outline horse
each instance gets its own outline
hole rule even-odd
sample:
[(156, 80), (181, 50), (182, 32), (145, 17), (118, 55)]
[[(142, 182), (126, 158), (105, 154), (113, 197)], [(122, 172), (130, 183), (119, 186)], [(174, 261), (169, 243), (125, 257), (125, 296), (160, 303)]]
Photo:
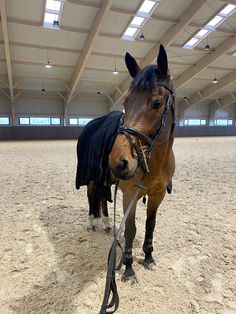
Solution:
[(130, 85), (127, 96), (124, 101), (124, 108), (125, 112), (123, 125), (119, 127), (118, 133), (109, 156), (109, 167), (114, 177), (120, 180), (119, 186), (123, 194), (123, 207), (125, 212), (143, 176), (143, 185), (131, 209), (125, 224), (125, 245), (123, 257), (123, 263), (126, 269), (121, 280), (134, 282), (138, 280), (132, 267), (133, 261), (132, 250), (134, 238), (136, 234), (135, 217), (136, 209), (138, 200), (144, 196), (148, 196), (147, 208), (147, 212), (143, 250), (145, 257), (142, 263), (144, 267), (150, 270), (154, 270), (155, 266), (155, 262), (152, 255), (153, 251), (153, 234), (155, 226), (157, 209), (165, 197), (166, 191), (171, 192), (172, 186), (172, 179), (175, 169), (175, 161), (173, 149), (175, 117), (174, 108), (174, 102), (173, 83), (169, 75), (167, 55), (164, 47), (161, 44), (160, 47), (156, 65), (150, 65), (141, 70), (135, 59), (127, 52), (125, 58), (126, 65), (130, 74), (133, 79)]
[[(77, 190), (82, 185), (87, 185), (87, 194), (89, 201), (89, 225), (88, 230), (96, 230), (97, 220), (102, 215), (106, 232), (111, 229), (109, 222), (107, 207), (107, 200), (111, 201), (109, 186), (119, 179), (119, 186), (123, 194), (123, 207), (125, 213), (137, 188), (142, 180), (142, 186), (128, 216), (125, 225), (125, 247), (123, 255), (123, 262), (125, 270), (121, 281), (135, 283), (137, 279), (132, 266), (133, 262), (132, 247), (136, 232), (135, 216), (138, 199), (148, 196), (145, 239), (143, 245), (143, 249), (145, 256), (143, 263), (144, 267), (150, 270), (154, 270), (155, 262), (152, 256), (153, 248), (153, 234), (155, 226), (157, 210), (165, 196), (166, 191), (171, 192), (172, 186), (172, 179), (175, 169), (175, 161), (172, 148), (174, 137), (175, 118), (173, 84), (169, 74), (167, 56), (164, 46), (160, 45), (157, 64), (148, 66), (141, 70), (136, 61), (128, 52), (125, 56), (125, 63), (130, 74), (133, 79), (124, 102), (124, 108), (125, 114), (121, 112), (111, 112), (108, 116), (96, 119), (87, 125), (80, 136), (77, 146), (78, 162), (76, 184)], [(104, 130), (109, 131), (112, 120), (116, 120), (116, 124), (112, 128), (108, 143), (100, 140), (105, 136), (95, 135), (102, 120)], [(102, 168), (106, 174), (106, 189), (99, 189), (101, 185), (96, 178), (101, 176), (99, 172)], [(95, 160), (94, 156), (98, 157), (99, 165), (94, 168)], [(96, 152), (96, 147), (99, 141), (102, 148)], [(91, 160), (88, 164), (81, 162), (81, 158), (86, 161)], [(100, 161), (105, 154), (105, 161)]]

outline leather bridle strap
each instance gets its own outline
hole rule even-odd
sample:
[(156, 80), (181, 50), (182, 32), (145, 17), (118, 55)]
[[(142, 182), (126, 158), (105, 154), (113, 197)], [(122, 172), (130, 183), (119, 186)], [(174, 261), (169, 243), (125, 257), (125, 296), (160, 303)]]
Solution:
[(130, 134), (138, 137), (145, 142), (150, 146), (152, 144), (152, 140), (151, 138), (147, 136), (135, 129), (127, 126), (125, 125), (121, 125), (118, 130), (118, 133), (124, 133), (127, 137), (127, 133), (129, 133)]

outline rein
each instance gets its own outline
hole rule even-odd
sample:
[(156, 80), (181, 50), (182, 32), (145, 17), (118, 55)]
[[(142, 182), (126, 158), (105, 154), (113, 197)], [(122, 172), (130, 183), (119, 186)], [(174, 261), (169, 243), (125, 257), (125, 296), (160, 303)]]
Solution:
[[(138, 197), (140, 191), (143, 187), (143, 183), (145, 176), (149, 173), (148, 166), (148, 161), (157, 138), (160, 134), (162, 129), (166, 124), (167, 119), (169, 111), (171, 100), (174, 93), (170, 87), (164, 83), (161, 83), (156, 86), (162, 86), (170, 92), (170, 94), (168, 97), (165, 109), (162, 116), (160, 126), (152, 137), (147, 136), (135, 129), (129, 127), (125, 125), (120, 126), (118, 130), (118, 134), (123, 133), (131, 143), (136, 152), (138, 160), (138, 165), (143, 169), (143, 174), (139, 184), (138, 184), (135, 192), (126, 210), (122, 220), (119, 228), (117, 232), (115, 230), (115, 223), (116, 203), (117, 195), (119, 184), (119, 180), (116, 181), (114, 196), (114, 240), (110, 249), (108, 257), (108, 267), (106, 279), (106, 283), (103, 301), (99, 314), (104, 314), (115, 313), (119, 306), (119, 297), (115, 280), (115, 272), (121, 269), (122, 263), (123, 254), (123, 250), (121, 245), (119, 241), (127, 219), (131, 209), (135, 202)], [(135, 136), (144, 141), (148, 144), (148, 150), (145, 152), (142, 145), (140, 139), (139, 141), (141, 152), (138, 147), (137, 142), (133, 139), (131, 135)], [(175, 106), (174, 101), (171, 106), (173, 121), (172, 120), (171, 134), (172, 134), (176, 123), (175, 118)], [(121, 249), (122, 255), (121, 259), (116, 268), (116, 249), (118, 245)], [(114, 309), (110, 308), (114, 307)]]

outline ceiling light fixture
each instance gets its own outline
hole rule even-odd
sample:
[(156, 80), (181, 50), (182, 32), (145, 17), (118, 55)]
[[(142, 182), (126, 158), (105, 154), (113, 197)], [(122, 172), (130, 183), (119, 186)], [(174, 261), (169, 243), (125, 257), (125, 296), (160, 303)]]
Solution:
[(215, 70), (215, 75), (213, 80), (212, 81), (213, 84), (217, 84), (218, 82), (218, 81), (216, 73), (216, 68)]
[(44, 84), (44, 79), (43, 82), (43, 86), (41, 90), (42, 92), (46, 92)]
[(116, 56), (115, 59), (115, 66), (112, 72), (114, 74), (112, 75), (117, 75), (119, 73), (116, 66)]
[(47, 63), (45, 65), (46, 68), (50, 68), (53, 66), (50, 64), (48, 51), (47, 49)]
[(53, 27), (59, 27), (59, 25), (60, 25), (58, 20), (54, 20), (53, 23)]
[(139, 36), (139, 40), (144, 41), (145, 39), (145, 37), (143, 33)]
[(211, 48), (208, 42), (208, 35), (207, 38), (207, 42), (204, 48), (205, 51), (207, 51), (211, 50)]

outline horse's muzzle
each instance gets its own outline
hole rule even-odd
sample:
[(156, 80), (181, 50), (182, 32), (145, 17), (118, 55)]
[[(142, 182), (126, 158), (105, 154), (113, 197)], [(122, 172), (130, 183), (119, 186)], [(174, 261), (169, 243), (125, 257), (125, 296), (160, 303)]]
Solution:
[(133, 177), (134, 177), (135, 173), (136, 173), (136, 169), (132, 170), (129, 169), (129, 164), (127, 160), (123, 159), (119, 161), (119, 163), (112, 167), (110, 164), (110, 169), (112, 173), (116, 178), (124, 180), (127, 180)]

